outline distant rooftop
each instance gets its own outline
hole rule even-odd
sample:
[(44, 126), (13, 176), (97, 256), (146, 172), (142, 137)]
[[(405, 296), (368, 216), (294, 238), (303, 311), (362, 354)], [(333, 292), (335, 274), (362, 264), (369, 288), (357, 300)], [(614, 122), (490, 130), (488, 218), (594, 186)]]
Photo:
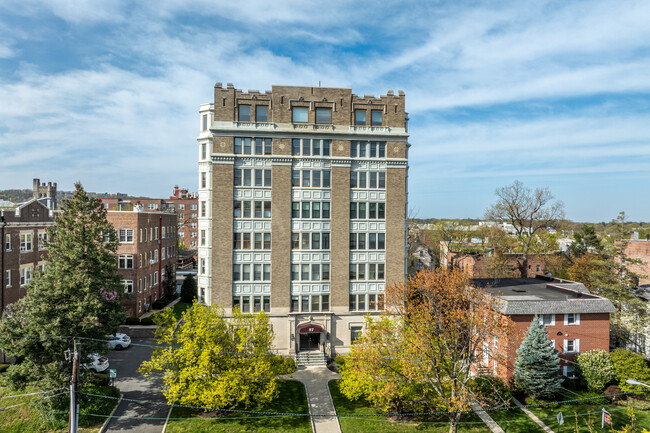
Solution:
[(535, 278), (473, 279), (475, 286), (483, 288), (489, 293), (500, 296), (502, 303), (501, 312), (508, 315), (527, 314), (600, 313), (611, 313), (616, 311), (612, 303), (607, 299), (590, 293), (582, 283), (546, 277), (540, 276)]

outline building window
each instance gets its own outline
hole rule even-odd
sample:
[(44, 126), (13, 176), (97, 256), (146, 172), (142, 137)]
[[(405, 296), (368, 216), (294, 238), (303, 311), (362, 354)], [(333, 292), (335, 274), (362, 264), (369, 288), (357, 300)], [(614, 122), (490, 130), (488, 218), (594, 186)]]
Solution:
[(233, 281), (237, 282), (240, 281), (271, 281), (271, 264), (233, 264)]
[(200, 233), (200, 240), (201, 246), (205, 246), (206, 244), (206, 232), (205, 230), (201, 230)]
[(243, 137), (245, 138), (236, 137), (234, 141), (234, 153), (236, 154), (253, 155), (251, 154), (260, 155), (272, 155), (272, 140), (269, 138), (257, 138)]
[(291, 312), (320, 312), (329, 311), (329, 295), (303, 295), (299, 296), (291, 296)]
[(268, 107), (266, 106), (256, 106), (256, 121), (259, 122), (267, 122), (268, 120)]
[(365, 126), (366, 124), (366, 111), (364, 110), (355, 110), (354, 115), (355, 113), (355, 125), (360, 126)]
[(331, 140), (315, 139), (292, 139), (292, 155), (297, 156), (330, 156)]
[(302, 107), (294, 107), (292, 110), (292, 122), (295, 123), (307, 123), (308, 121), (308, 108)]
[(355, 343), (361, 336), (362, 334), (363, 327), (361, 326), (351, 326), (350, 331), (350, 336), (351, 344)]
[(22, 287), (28, 284), (31, 280), (33, 276), (33, 267), (31, 266), (27, 266), (20, 269), (20, 286)]
[(331, 124), (332, 122), (332, 112), (331, 108), (316, 108), (316, 124)]
[(21, 252), (25, 252), (32, 251), (33, 248), (32, 243), (32, 233), (21, 233), (20, 236), (20, 250)]
[(553, 314), (544, 314), (539, 316), (540, 323), (546, 326), (554, 326), (555, 324), (555, 315)]
[(6, 270), (5, 273), (5, 287), (11, 287), (11, 270)]
[(133, 281), (131, 280), (125, 280), (123, 281), (124, 285), (124, 292), (128, 294), (132, 294), (133, 292)]
[(206, 217), (206, 203), (205, 201), (201, 201), (201, 217)]
[(579, 325), (580, 323), (580, 314), (578, 313), (569, 313), (564, 315), (564, 324), (567, 325)]
[[(185, 208), (185, 204), (180, 203), (179, 205), (178, 203), (178, 209), (180, 210), (184, 210)], [(182, 213), (181, 215), (180, 213), (179, 218), (183, 218)]]
[(373, 110), (371, 113), (371, 122), (372, 126), (382, 126), (382, 111)]
[(250, 105), (239, 105), (238, 108), (238, 113), (239, 115), (238, 120), (240, 121), (244, 121), (248, 122), (251, 120), (250, 115)]
[(350, 233), (350, 249), (355, 250), (363, 250), (367, 249), (372, 250), (385, 250), (385, 233)]
[(201, 175), (201, 188), (206, 188), (207, 184), (207, 174), (206, 172), (202, 172)]
[(200, 273), (201, 275), (205, 275), (206, 273), (206, 262), (205, 258), (201, 258), (200, 261)]
[(38, 249), (41, 250), (46, 250), (46, 248), (45, 244), (48, 240), (48, 236), (47, 232), (39, 232), (38, 235)]
[(192, 247), (196, 247), (197, 245), (196, 241), (192, 241), (194, 240), (190, 241), (190, 246)]
[(379, 311), (384, 310), (384, 296), (383, 292), (378, 294), (349, 294), (349, 311)]
[(190, 207), (191, 210), (197, 210), (197, 204), (191, 204)]
[(575, 379), (576, 377), (574, 367), (575, 366), (569, 365), (565, 366), (563, 366), (563, 375), (568, 378), (571, 379)]
[(201, 159), (204, 160), (206, 159), (207, 155), (207, 148), (206, 143), (202, 143), (201, 146)]
[(564, 353), (578, 353), (579, 351), (579, 339), (572, 339), (568, 340), (564, 340)]
[(5, 237), (5, 251), (11, 251), (12, 244), (11, 243), (11, 236), (10, 234), (6, 234)]
[(133, 229), (125, 229), (121, 228), (120, 230), (119, 228), (119, 242), (122, 243), (132, 243), (133, 241)]
[(208, 129), (208, 117), (207, 115), (203, 115), (202, 118), (202, 130), (204, 131)]
[(312, 233), (304, 232), (302, 233), (292, 233), (291, 237), (292, 241), (292, 249), (317, 250), (330, 250), (330, 232), (320, 233)]
[(356, 158), (385, 158), (386, 146), (386, 142), (378, 142), (374, 141), (370, 142), (364, 141), (352, 141), (350, 149), (351, 149), (351, 157)]
[(331, 174), (330, 170), (292, 170), (292, 186), (297, 187), (301, 186), (304, 187), (316, 187), (329, 188), (331, 183)]
[(118, 258), (118, 268), (121, 269), (133, 269), (133, 255), (119, 255)]

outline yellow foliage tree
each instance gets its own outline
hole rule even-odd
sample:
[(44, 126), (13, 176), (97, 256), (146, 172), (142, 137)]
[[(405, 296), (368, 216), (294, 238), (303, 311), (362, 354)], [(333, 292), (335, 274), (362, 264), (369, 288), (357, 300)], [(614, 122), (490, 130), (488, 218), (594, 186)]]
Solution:
[(247, 407), (268, 403), (278, 396), (277, 375), (288, 372), (282, 358), (272, 355), (271, 346), (274, 334), (267, 315), (261, 312), (254, 315), (241, 313), (236, 309), (233, 318), (225, 318), (222, 310), (216, 306), (205, 306), (194, 303), (177, 322), (171, 309), (165, 310), (157, 321), (160, 326), (156, 332), (156, 340), (161, 347), (155, 349), (150, 361), (144, 361), (139, 370), (146, 378), (159, 378), (163, 384), (162, 391), (169, 403), (220, 409)]
[(460, 418), (460, 411), (468, 410), (470, 401), (476, 398), (469, 389), (473, 368), (479, 366), (482, 351), (489, 350), (490, 357), (498, 361), (503, 355), (493, 348), (495, 341), (507, 341), (512, 329), (510, 321), (498, 312), (498, 299), (482, 290), (471, 286), (465, 273), (455, 268), (450, 270), (422, 271), (407, 280), (407, 284), (395, 284), (386, 288), (386, 313), (377, 319), (367, 317), (363, 336), (352, 348), (342, 371), (341, 391), (350, 399), (365, 398), (381, 410), (410, 411), (449, 411), (450, 432), (456, 432)]

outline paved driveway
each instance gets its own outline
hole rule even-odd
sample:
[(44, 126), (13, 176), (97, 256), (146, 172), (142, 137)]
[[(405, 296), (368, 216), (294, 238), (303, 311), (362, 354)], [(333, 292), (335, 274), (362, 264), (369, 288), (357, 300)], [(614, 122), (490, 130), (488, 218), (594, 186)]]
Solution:
[[(153, 433), (161, 433), (169, 410), (168, 406), (156, 404), (131, 402), (125, 399), (144, 400), (159, 402), (166, 402), (160, 391), (158, 386), (146, 380), (137, 370), (141, 363), (150, 358), (152, 350), (150, 347), (133, 346), (121, 351), (111, 351), (108, 356), (111, 369), (117, 369), (117, 378), (115, 384), (123, 394), (124, 399), (120, 404), (114, 415), (117, 418), (112, 418), (109, 422), (106, 431), (111, 433), (124, 432)], [(133, 339), (132, 343), (143, 344), (155, 344), (154, 339)], [(151, 418), (159, 418), (144, 420), (139, 418)]]

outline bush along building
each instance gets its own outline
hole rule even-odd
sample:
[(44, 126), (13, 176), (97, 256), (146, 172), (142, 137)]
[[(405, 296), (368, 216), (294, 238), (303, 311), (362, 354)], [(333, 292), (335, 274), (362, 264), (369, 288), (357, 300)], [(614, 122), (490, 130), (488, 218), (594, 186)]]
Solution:
[[(514, 330), (510, 341), (494, 341), (492, 346), (488, 344), (481, 353), (479, 372), (495, 374), (506, 379), (512, 378), (516, 353), (532, 320), (538, 319), (545, 327), (551, 345), (559, 352), (561, 372), (564, 376), (574, 377), (574, 362), (578, 354), (597, 349), (609, 351), (610, 314), (617, 311), (610, 300), (590, 293), (582, 283), (540, 276), (535, 278), (473, 279), (475, 286), (485, 288), (488, 292), (500, 297), (500, 312), (510, 318), (514, 324)], [(492, 351), (507, 355), (505, 362), (498, 363), (489, 355)]]
[(177, 217), (175, 213), (167, 212), (143, 212), (141, 206), (136, 206), (133, 211), (107, 211), (107, 220), (114, 226), (119, 245), (117, 254), (118, 266), (118, 272), (123, 279), (125, 295), (122, 301), (128, 316), (136, 317), (146, 312), (153, 302), (163, 297), (162, 282), (166, 277), (165, 268), (169, 263), (174, 273), (176, 269), (177, 229)]
[(376, 314), (383, 309), (383, 292), (386, 284), (405, 281), (407, 179), (408, 165), (407, 119), (404, 94), (390, 92), (380, 97), (354, 95), (350, 89), (311, 87), (273, 86), (271, 92), (243, 91), (216, 83), (213, 103), (200, 106), (200, 134), (198, 138), (199, 178), (199, 232), (198, 279), (199, 297), (204, 303), (221, 305), (229, 315), (235, 308), (247, 312), (265, 311), (270, 315), (275, 333), (275, 348), (283, 353), (314, 352), (316, 357), (345, 353), (361, 331), (365, 314)]

